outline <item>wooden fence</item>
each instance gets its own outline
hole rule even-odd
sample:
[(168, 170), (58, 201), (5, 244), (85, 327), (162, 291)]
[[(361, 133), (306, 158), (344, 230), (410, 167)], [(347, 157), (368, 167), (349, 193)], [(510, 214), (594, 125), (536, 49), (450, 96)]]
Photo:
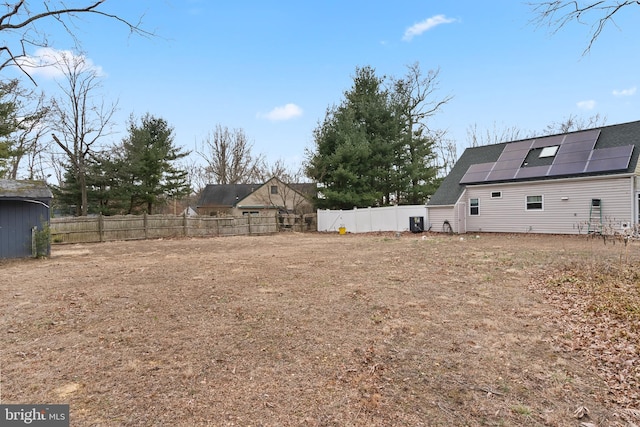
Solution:
[(276, 233), (281, 229), (281, 223), (276, 216), (253, 216), (249, 215), (240, 217), (198, 217), (163, 215), (149, 215), (103, 216), (91, 217), (53, 218), (50, 223), (51, 238), (52, 244), (103, 242), (107, 241), (183, 237), (204, 237), (250, 235), (262, 235)]

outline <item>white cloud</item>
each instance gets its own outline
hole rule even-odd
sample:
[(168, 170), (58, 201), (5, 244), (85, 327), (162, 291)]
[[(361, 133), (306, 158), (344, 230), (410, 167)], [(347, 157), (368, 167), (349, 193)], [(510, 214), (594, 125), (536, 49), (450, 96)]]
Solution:
[(87, 71), (91, 70), (99, 76), (104, 76), (105, 74), (100, 66), (95, 65), (92, 60), (82, 55), (78, 55), (68, 50), (58, 50), (51, 48), (39, 48), (31, 55), (19, 58), (17, 62), (32, 76), (41, 76), (45, 78), (56, 78), (65, 75), (64, 68), (60, 66), (65, 63), (70, 64), (82, 64), (81, 70)]
[(448, 18), (444, 15), (440, 14), (441, 15), (436, 15), (425, 20), (415, 24), (407, 29), (404, 34), (403, 39), (405, 41), (410, 41), (414, 37), (420, 35), (425, 32), (439, 25), (443, 24), (447, 24), (451, 23), (456, 22), (456, 19)]
[(621, 90), (613, 90), (612, 94), (615, 96), (620, 96), (618, 97), (627, 96), (631, 96), (635, 95), (637, 88), (636, 86), (630, 88)]
[(594, 100), (587, 100), (583, 101), (580, 101), (576, 104), (578, 108), (585, 110), (592, 110), (594, 109), (596, 105), (596, 101)]
[(275, 108), (266, 114), (262, 113), (258, 113), (258, 118), (265, 118), (272, 121), (283, 121), (291, 119), (297, 117), (301, 116), (303, 112), (302, 108), (293, 103), (289, 103), (283, 106)]

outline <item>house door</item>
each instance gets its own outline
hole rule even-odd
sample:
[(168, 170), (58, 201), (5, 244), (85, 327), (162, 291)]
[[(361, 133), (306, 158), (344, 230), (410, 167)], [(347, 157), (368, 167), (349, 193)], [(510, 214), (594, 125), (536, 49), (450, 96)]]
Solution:
[(457, 204), (457, 230), (453, 230), (460, 234), (465, 234), (466, 232), (466, 203), (462, 202)]

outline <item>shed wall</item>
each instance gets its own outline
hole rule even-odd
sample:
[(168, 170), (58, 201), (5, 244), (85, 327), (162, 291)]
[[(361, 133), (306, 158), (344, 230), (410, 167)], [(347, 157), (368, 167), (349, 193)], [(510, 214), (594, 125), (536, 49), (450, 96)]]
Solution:
[(0, 200), (0, 258), (15, 258), (28, 257), (32, 255), (32, 234), (31, 229), (36, 225), (40, 231), (43, 227), (43, 221), (47, 223), (49, 216), (49, 210), (46, 206), (36, 203), (17, 200)]
[(430, 206), (426, 209), (428, 210), (429, 226), (431, 227), (430, 231), (435, 232), (449, 232), (444, 222), (447, 221), (451, 227), (451, 232), (458, 232), (454, 206)]

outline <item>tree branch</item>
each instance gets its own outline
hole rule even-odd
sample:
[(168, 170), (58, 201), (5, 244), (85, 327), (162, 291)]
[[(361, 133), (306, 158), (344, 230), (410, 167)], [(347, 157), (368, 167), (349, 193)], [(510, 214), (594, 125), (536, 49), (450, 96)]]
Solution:
[(613, 20), (614, 16), (627, 6), (640, 5), (640, 1), (636, 0), (614, 1), (601, 0), (582, 5), (578, 1), (554, 0), (528, 3), (532, 7), (535, 17), (530, 21), (538, 27), (547, 27), (551, 28), (551, 33), (554, 34), (574, 20), (579, 23), (586, 24), (586, 18), (588, 14), (599, 14), (592, 26), (590, 41), (583, 52), (583, 55), (587, 54), (602, 33), (607, 23), (611, 22), (615, 24)]

